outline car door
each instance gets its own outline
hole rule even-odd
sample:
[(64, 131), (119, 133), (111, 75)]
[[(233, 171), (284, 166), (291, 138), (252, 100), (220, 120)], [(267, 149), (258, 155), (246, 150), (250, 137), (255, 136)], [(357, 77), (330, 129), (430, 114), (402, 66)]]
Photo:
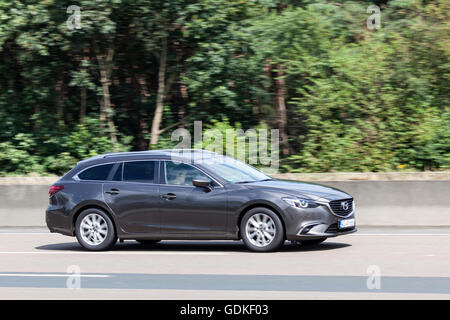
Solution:
[(158, 183), (159, 171), (159, 162), (150, 160), (140, 161), (127, 161), (117, 165), (117, 169), (113, 174), (112, 181), (104, 184), (103, 189), (105, 201), (115, 214), (119, 225), (122, 230), (127, 233), (134, 233), (154, 235), (160, 233), (160, 228), (161, 218), (159, 210), (159, 187)]
[(225, 189), (215, 181), (210, 190), (192, 185), (192, 179), (212, 180), (210, 177), (193, 165), (168, 161), (163, 161), (161, 167), (162, 179), (160, 188), (161, 218), (162, 216), (161, 233), (174, 234), (196, 235), (200, 236), (223, 235), (227, 233), (227, 194)]

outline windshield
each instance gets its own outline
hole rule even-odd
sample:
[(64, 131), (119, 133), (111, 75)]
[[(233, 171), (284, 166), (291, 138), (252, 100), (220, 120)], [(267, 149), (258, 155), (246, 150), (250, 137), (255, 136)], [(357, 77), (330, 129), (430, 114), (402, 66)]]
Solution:
[(195, 161), (207, 169), (219, 176), (225, 180), (232, 183), (243, 183), (260, 181), (267, 180), (271, 180), (272, 178), (268, 176), (254, 168), (242, 162), (226, 156), (217, 157)]

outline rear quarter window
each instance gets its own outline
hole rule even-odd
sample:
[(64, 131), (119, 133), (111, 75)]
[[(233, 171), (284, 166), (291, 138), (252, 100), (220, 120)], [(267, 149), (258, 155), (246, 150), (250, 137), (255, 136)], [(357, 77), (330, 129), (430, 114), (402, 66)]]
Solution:
[(107, 180), (109, 174), (114, 164), (108, 164), (104, 165), (101, 165), (90, 168), (85, 170), (78, 174), (78, 178), (81, 180)]

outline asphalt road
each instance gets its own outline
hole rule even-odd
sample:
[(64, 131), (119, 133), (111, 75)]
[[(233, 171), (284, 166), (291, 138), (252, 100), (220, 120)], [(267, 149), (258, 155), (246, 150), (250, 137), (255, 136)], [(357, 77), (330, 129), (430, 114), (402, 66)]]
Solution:
[(74, 238), (37, 230), (0, 230), (0, 299), (450, 299), (450, 229), (423, 229), (413, 230), (391, 229), (362, 229), (358, 233), (330, 239), (319, 245), (308, 246), (292, 245), (288, 241), (279, 253), (254, 253), (247, 251), (240, 241), (165, 241), (153, 246), (143, 246), (131, 240), (117, 245), (114, 250), (107, 252), (87, 252), (80, 247)]

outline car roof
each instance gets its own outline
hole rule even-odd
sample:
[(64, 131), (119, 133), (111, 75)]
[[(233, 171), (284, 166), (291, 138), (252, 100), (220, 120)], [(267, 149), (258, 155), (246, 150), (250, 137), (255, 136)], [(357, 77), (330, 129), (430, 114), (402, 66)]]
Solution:
[(164, 149), (160, 150), (139, 151), (129, 152), (122, 152), (108, 153), (94, 156), (84, 160), (79, 161), (77, 165), (85, 165), (91, 163), (101, 163), (105, 162), (126, 160), (145, 159), (168, 159), (168, 158), (182, 161), (185, 160), (194, 161), (198, 159), (214, 158), (218, 156), (218, 154), (207, 150), (199, 149)]

